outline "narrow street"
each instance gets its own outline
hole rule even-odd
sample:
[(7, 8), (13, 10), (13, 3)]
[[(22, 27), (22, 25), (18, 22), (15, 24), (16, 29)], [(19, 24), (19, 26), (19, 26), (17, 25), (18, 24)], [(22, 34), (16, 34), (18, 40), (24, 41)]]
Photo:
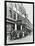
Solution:
[[(12, 43), (27, 43), (27, 42), (33, 42), (33, 30), (32, 29), (33, 29), (33, 14), (30, 14), (33, 13), (33, 8), (31, 4), (30, 5), (29, 4), (28, 5), (27, 4), (23, 4), (23, 3), (9, 3), (8, 1), (6, 6), (7, 6), (7, 17), (6, 17), (6, 31), (7, 31), (8, 35), (7, 35), (7, 42), (6, 42), (7, 44), (12, 44)], [(15, 38), (16, 40), (14, 40)], [(31, 32), (31, 35), (30, 32)], [(30, 9), (30, 10), (29, 10)], [(31, 31), (32, 31), (32, 32)], [(20, 39), (21, 38), (21, 39)]]
[(33, 33), (31, 31), (31, 34), (26, 37), (16, 40), (11, 41), (9, 40), (8, 39), (7, 37), (7, 44), (16, 43), (22, 43), (33, 42)]

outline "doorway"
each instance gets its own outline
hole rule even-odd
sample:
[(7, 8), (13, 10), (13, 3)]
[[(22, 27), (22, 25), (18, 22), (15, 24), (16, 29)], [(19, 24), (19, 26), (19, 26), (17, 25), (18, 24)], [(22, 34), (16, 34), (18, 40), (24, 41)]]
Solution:
[(21, 30), (21, 26), (19, 25), (17, 25), (17, 30)]

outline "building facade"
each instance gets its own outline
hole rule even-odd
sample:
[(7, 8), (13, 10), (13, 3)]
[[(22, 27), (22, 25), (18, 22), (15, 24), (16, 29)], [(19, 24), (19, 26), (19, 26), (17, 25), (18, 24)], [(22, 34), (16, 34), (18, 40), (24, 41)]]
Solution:
[(22, 3), (7, 3), (7, 13), (6, 20), (7, 26), (6, 24), (7, 30), (7, 32), (14, 31), (12, 30), (18, 31), (19, 30), (23, 30), (26, 24), (26, 28), (28, 24), (28, 26), (31, 24), (29, 20), (27, 18), (26, 12), (25, 8), (24, 8)]

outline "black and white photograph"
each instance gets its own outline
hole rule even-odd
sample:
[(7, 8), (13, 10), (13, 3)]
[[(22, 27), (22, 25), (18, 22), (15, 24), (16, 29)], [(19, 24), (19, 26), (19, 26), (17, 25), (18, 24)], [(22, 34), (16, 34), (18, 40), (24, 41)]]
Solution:
[(34, 20), (34, 15), (33, 10), (34, 12), (34, 6), (33, 8), (34, 3), (33, 2), (29, 3), (31, 2), (16, 2), (12, 1), (14, 2), (10, 1), (12, 2), (6, 1), (5, 4), (5, 44), (23, 44), (30, 43), (34, 43), (34, 22), (33, 18)]

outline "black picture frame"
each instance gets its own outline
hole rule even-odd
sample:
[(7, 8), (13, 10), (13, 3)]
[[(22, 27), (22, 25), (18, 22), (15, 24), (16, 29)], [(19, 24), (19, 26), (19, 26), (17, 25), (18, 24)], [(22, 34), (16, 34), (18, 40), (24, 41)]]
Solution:
[[(5, 40), (4, 41), (4, 45), (15, 45), (26, 44), (34, 44), (34, 2), (30, 2), (18, 1), (5, 1), (4, 5), (5, 3), (5, 8), (4, 6), (5, 10), (5, 16), (4, 14), (5, 20), (4, 19), (5, 25), (4, 27), (5, 29), (4, 32), (5, 30), (4, 35)], [(7, 10), (6, 12), (7, 7), (6, 4), (7, 2), (11, 2), (14, 3), (12, 2), (17, 3), (24, 3), (33, 4), (33, 42), (21, 43), (19, 43), (7, 44), (6, 39), (7, 39), (6, 28), (6, 20)]]

